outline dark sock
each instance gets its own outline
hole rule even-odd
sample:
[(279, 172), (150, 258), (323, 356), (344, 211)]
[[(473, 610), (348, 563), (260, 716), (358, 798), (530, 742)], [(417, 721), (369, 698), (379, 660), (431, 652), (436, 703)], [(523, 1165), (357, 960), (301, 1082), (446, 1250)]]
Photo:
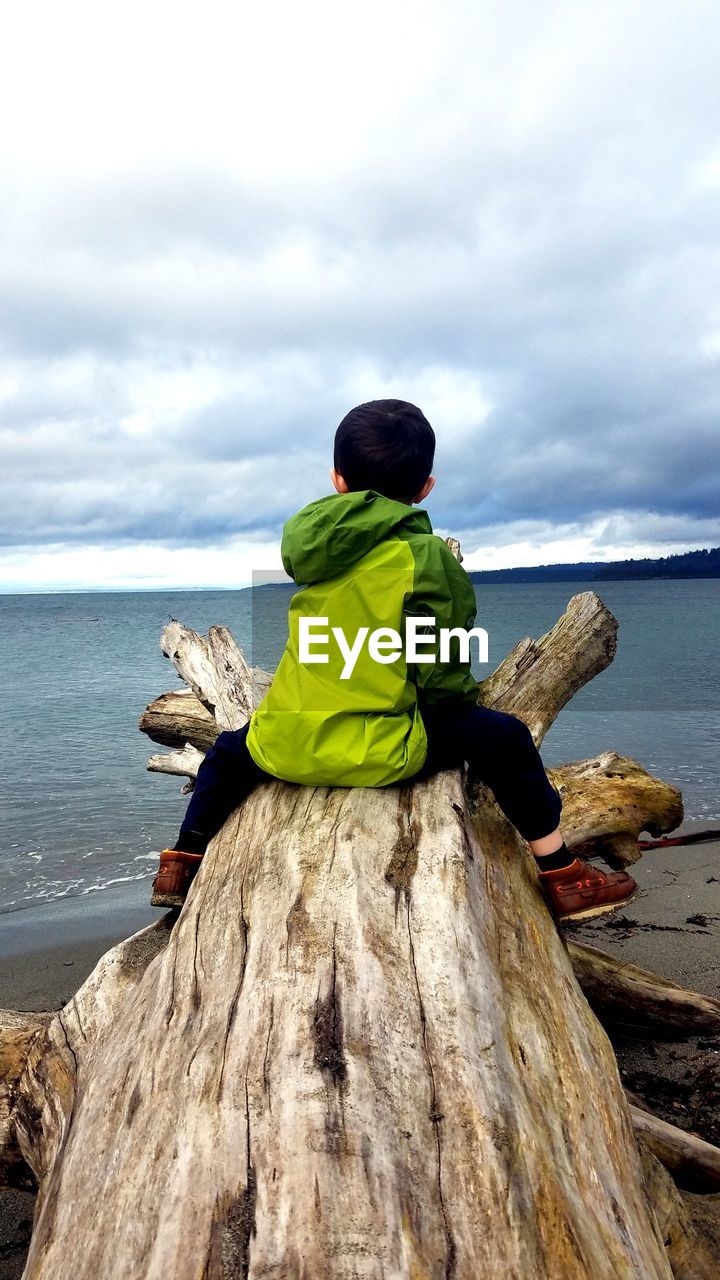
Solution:
[(540, 871), (543, 872), (559, 870), (569, 866), (575, 861), (576, 855), (568, 850), (564, 841), (558, 850), (550, 854), (541, 856), (535, 855), (536, 862)]
[(172, 847), (173, 850), (194, 854), (204, 854), (210, 839), (201, 833), (192, 831), (185, 832), (181, 830), (177, 840)]

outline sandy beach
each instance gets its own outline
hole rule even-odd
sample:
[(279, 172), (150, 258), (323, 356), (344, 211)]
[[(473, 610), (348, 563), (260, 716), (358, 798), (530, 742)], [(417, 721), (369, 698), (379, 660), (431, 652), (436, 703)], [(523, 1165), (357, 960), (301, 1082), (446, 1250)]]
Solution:
[[(720, 997), (720, 840), (647, 852), (633, 870), (642, 892), (624, 912), (568, 930), (569, 935), (707, 994)], [(74, 994), (107, 949), (158, 918), (160, 913), (148, 907), (149, 881), (115, 887), (99, 893), (9, 913), (0, 919), (0, 1002), (2, 1007), (25, 1010), (58, 1009)], [(694, 1038), (690, 1041), (657, 1043), (624, 1027), (622, 1035), (612, 1032), (623, 1079), (663, 1117), (720, 1144), (720, 1038)], [(17, 1280), (21, 1276), (31, 1227), (34, 1198), (30, 1193), (0, 1192), (0, 1280)], [(687, 823), (682, 831), (698, 830), (702, 824)]]
[[(51, 1010), (62, 1008), (92, 971), (100, 957), (116, 943), (156, 920), (161, 913), (148, 905), (150, 879), (127, 886), (119, 886), (87, 896), (57, 900), (48, 904), (6, 914), (0, 918), (0, 1007), (22, 1010)], [(16, 1280), (21, 1276), (31, 1231), (35, 1196), (25, 1191), (0, 1191), (0, 1280)]]

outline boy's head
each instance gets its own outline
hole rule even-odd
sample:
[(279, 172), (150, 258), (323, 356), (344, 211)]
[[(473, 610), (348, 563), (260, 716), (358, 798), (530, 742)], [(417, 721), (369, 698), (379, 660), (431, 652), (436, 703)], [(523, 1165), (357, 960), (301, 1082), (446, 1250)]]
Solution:
[(431, 474), (435, 448), (435, 435), (428, 421), (416, 406), (402, 400), (386, 399), (364, 403), (351, 410), (338, 426), (334, 444), (334, 467), (330, 475), (337, 492), (345, 492), (372, 489), (389, 498), (409, 504), (422, 501), (434, 486), (434, 478)]

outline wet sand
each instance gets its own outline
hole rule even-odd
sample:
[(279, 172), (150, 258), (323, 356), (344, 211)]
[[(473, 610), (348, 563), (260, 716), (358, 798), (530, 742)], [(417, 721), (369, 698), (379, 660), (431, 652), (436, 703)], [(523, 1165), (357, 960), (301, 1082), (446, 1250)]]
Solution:
[[(633, 870), (641, 895), (624, 911), (567, 931), (572, 936), (708, 995), (720, 997), (720, 840), (647, 852)], [(118, 887), (97, 894), (0, 916), (0, 1007), (27, 1010), (44, 1010), (62, 1008), (110, 946), (157, 919), (162, 914), (148, 907), (149, 881)], [(720, 1037), (694, 1038), (689, 1042), (656, 1043), (626, 1027), (622, 1036), (612, 1033), (623, 1080), (665, 1118), (720, 1143)], [(0, 1192), (0, 1280), (20, 1280), (30, 1233), (34, 1199), (28, 1192)], [(698, 829), (701, 824), (686, 824), (683, 830)]]
[[(669, 978), (683, 986), (716, 997), (720, 997), (720, 840), (647, 852), (631, 870), (640, 885), (640, 895), (625, 910), (566, 930), (567, 936), (600, 948), (615, 956)], [(647, 1033), (628, 1025), (610, 1030), (624, 1084), (643, 1098), (650, 1108), (667, 1121), (702, 1135), (707, 1140), (720, 1146), (720, 1036), (700, 1036), (681, 1041), (650, 1040)]]
[[(147, 881), (113, 888), (94, 894), (0, 915), (0, 1007), (36, 1011), (59, 1009), (66, 1003), (89, 975), (102, 955), (118, 942), (159, 918), (163, 913), (148, 906), (151, 876)], [(0, 1280), (20, 1280), (31, 1232), (35, 1196), (19, 1191), (0, 1192)], [(50, 937), (53, 945), (45, 945)]]

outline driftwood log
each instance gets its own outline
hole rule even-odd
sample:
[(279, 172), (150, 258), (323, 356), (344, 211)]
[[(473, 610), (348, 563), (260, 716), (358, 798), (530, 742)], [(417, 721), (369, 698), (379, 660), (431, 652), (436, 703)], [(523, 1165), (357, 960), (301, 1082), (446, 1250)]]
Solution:
[[(577, 984), (567, 948), (541, 898), (530, 852), (484, 789), (452, 770), (418, 784), (370, 790), (268, 784), (255, 791), (212, 842), (185, 907), (111, 950), (62, 1012), (0, 1020), (0, 1062), (8, 1069), (0, 1102), (0, 1172), (6, 1186), (36, 1178), (40, 1190), (25, 1280), (219, 1277), (420, 1280), (644, 1280), (707, 1277), (707, 1256), (683, 1226), (663, 1171), (650, 1153), (641, 1154), (609, 1041)], [(570, 696), (613, 658), (615, 621), (593, 593), (584, 593), (540, 642), (524, 641), (481, 689), (483, 701), (521, 715), (539, 741)], [(173, 622), (161, 642), (192, 692), (158, 699), (143, 718), (151, 736), (175, 748), (207, 749), (210, 713), (217, 731), (243, 723), (269, 679), (250, 670), (226, 629), (212, 627), (206, 640)], [(555, 773), (565, 791), (568, 839), (603, 837), (609, 853), (626, 860), (640, 830), (672, 830), (682, 816), (679, 793), (610, 753)], [(602, 801), (602, 778), (614, 788), (611, 820)]]
[(720, 1214), (716, 1196), (681, 1193), (666, 1169), (644, 1142), (642, 1134), (636, 1132), (639, 1144), (645, 1183), (675, 1280), (717, 1280), (720, 1268), (718, 1262), (718, 1224)]
[(642, 1139), (645, 1146), (652, 1151), (667, 1170), (671, 1172), (677, 1184), (688, 1190), (709, 1193), (720, 1193), (720, 1149), (693, 1134), (679, 1129), (641, 1108), (631, 1105), (630, 1110), (635, 1131)]
[(635, 965), (619, 960), (592, 946), (570, 941), (567, 947), (576, 977), (589, 1003), (608, 1025), (622, 1025), (631, 1022), (636, 1029), (650, 1031), (658, 1038), (678, 1039), (697, 1034), (720, 1035), (720, 1000), (691, 991)]

